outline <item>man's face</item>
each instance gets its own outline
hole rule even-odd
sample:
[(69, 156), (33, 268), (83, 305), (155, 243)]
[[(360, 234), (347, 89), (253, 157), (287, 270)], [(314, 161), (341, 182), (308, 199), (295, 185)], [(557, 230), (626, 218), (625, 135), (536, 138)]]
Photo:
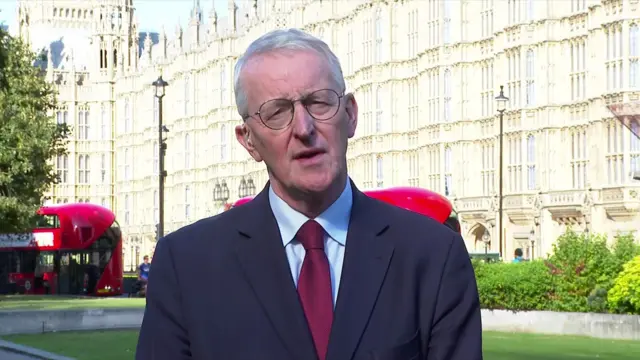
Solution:
[(351, 93), (339, 99), (339, 106), (335, 115), (329, 119), (320, 121), (313, 118), (305, 108), (302, 101), (295, 102), (293, 118), (289, 126), (279, 130), (270, 129), (262, 123), (259, 116), (254, 114), (259, 111), (262, 104), (272, 99), (287, 99), (291, 100), (304, 99), (317, 90), (330, 89), (341, 95), (344, 89), (339, 89), (332, 79), (329, 67), (324, 60), (313, 51), (282, 51), (257, 56), (248, 60), (241, 77), (247, 97), (250, 117), (235, 129), (238, 140), (256, 161), (265, 161), (274, 187), (279, 190), (284, 189), (305, 193), (319, 193), (326, 190), (337, 181), (346, 178), (346, 155), (348, 139), (354, 135), (357, 123), (357, 104)]
[(148, 263), (149, 260), (148, 257), (144, 257), (146, 258), (143, 258), (143, 260), (145, 264)]

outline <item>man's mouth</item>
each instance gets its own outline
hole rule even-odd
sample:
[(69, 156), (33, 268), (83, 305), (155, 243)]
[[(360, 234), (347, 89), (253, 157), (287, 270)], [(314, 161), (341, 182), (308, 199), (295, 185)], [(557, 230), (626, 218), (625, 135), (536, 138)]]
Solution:
[(315, 157), (324, 153), (324, 151), (317, 149), (313, 149), (315, 150), (309, 150), (303, 151), (295, 155), (294, 158), (296, 160), (302, 160), (311, 159)]

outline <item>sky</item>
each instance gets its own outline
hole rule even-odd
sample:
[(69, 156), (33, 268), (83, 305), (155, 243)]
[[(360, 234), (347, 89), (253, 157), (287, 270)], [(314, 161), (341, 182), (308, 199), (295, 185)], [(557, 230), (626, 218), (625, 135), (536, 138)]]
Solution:
[[(179, 22), (184, 28), (187, 25), (190, 12), (193, 6), (194, 0), (133, 0), (134, 5), (140, 26), (140, 32), (155, 31), (160, 31), (163, 24), (167, 32), (171, 32)], [(14, 25), (16, 11), (18, 0), (0, 0), (0, 23), (4, 22), (10, 26)], [(201, 7), (203, 10), (203, 16), (206, 22), (213, 3), (214, 3), (219, 17), (225, 17), (227, 13), (227, 0), (200, 0)]]

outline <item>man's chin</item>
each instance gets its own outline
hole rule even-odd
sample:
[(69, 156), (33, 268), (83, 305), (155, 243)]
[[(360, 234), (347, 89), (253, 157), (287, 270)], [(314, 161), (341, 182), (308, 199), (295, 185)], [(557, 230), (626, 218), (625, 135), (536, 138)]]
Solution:
[(316, 172), (296, 175), (295, 173), (292, 174), (293, 186), (295, 188), (299, 191), (303, 193), (314, 194), (321, 194), (326, 192), (331, 186), (336, 177), (331, 176), (330, 172), (326, 170)]

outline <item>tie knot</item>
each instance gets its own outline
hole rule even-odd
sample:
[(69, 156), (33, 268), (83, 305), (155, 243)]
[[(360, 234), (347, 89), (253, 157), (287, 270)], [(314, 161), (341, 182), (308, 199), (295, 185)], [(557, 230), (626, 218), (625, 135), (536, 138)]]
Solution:
[(304, 246), (305, 250), (316, 249), (324, 250), (324, 229), (320, 224), (313, 220), (310, 220), (305, 223), (302, 226), (298, 231), (297, 236), (298, 241)]

